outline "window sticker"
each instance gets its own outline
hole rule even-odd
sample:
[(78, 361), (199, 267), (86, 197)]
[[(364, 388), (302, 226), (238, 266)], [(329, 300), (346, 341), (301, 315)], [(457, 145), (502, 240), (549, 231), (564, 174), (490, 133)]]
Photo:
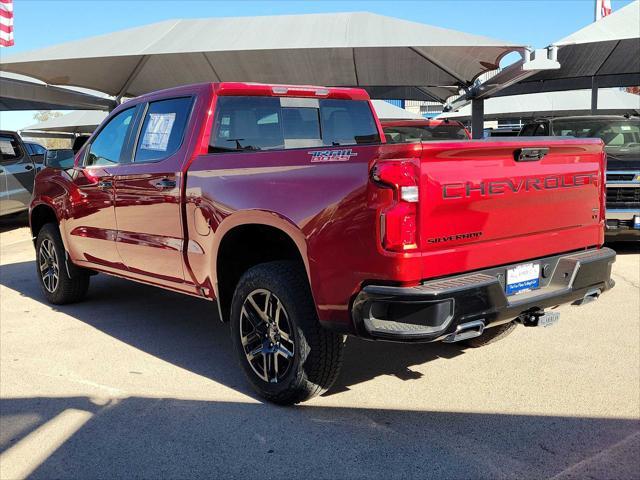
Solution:
[(0, 150), (2, 154), (8, 155), (15, 156), (15, 151), (10, 141), (4, 140), (0, 140)]
[(141, 149), (160, 151), (167, 151), (170, 135), (175, 121), (176, 113), (150, 113), (148, 123), (142, 140)]

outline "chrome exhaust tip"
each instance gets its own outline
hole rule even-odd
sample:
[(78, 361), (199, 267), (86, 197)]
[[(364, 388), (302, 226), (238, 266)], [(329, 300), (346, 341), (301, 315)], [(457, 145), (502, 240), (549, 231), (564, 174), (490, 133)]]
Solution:
[(483, 333), (485, 325), (483, 320), (478, 320), (470, 322), (457, 325), (455, 332), (448, 335), (443, 339), (443, 342), (448, 343), (452, 343), (474, 338), (479, 336)]
[(602, 293), (600, 289), (595, 289), (587, 292), (582, 299), (577, 300), (572, 303), (572, 305), (580, 306), (589, 303), (598, 299), (601, 294)]

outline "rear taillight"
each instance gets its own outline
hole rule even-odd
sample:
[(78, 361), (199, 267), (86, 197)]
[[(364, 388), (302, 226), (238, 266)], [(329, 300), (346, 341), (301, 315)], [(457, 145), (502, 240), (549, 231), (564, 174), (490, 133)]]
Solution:
[(389, 203), (380, 209), (380, 233), (382, 245), (386, 250), (401, 252), (417, 249), (418, 244), (418, 213), (419, 191), (419, 160), (395, 160), (381, 161), (375, 164), (371, 171), (371, 180), (380, 187), (393, 190), (393, 194), (390, 198)]
[(599, 177), (600, 183), (599, 187), (600, 189), (600, 215), (599, 222), (605, 222), (606, 216), (606, 182), (607, 160), (607, 156), (606, 152), (602, 152), (602, 162), (601, 169)]

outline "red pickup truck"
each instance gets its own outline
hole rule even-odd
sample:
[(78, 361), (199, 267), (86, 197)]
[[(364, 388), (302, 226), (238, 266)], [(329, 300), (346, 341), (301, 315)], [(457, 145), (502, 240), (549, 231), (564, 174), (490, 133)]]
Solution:
[(603, 143), (597, 139), (518, 138), (507, 141), (457, 141), (387, 144), (366, 92), (357, 89), (228, 83), (210, 83), (165, 90), (133, 99), (117, 107), (77, 153), (74, 168), (47, 168), (38, 174), (30, 210), (30, 223), (36, 250), (38, 279), (47, 300), (58, 305), (83, 299), (92, 274), (102, 272), (218, 302), (220, 320), (228, 322), (240, 362), (252, 386), (266, 399), (285, 404), (300, 402), (328, 389), (338, 374), (346, 335), (405, 342), (462, 341), (477, 346), (507, 335), (517, 323), (531, 326), (551, 324), (557, 317), (544, 310), (565, 303), (586, 303), (613, 286), (610, 274), (616, 253), (602, 246), (604, 218)]

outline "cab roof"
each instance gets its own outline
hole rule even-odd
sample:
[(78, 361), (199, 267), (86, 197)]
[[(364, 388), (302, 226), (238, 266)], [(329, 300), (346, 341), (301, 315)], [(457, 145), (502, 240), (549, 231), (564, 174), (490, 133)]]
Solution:
[(220, 96), (262, 96), (285, 97), (303, 97), (358, 100), (369, 100), (369, 95), (364, 89), (356, 88), (329, 87), (306, 85), (269, 84), (245, 82), (212, 82), (187, 85), (152, 92), (135, 98), (136, 102), (172, 95), (184, 95), (202, 93), (211, 88), (214, 94)]

